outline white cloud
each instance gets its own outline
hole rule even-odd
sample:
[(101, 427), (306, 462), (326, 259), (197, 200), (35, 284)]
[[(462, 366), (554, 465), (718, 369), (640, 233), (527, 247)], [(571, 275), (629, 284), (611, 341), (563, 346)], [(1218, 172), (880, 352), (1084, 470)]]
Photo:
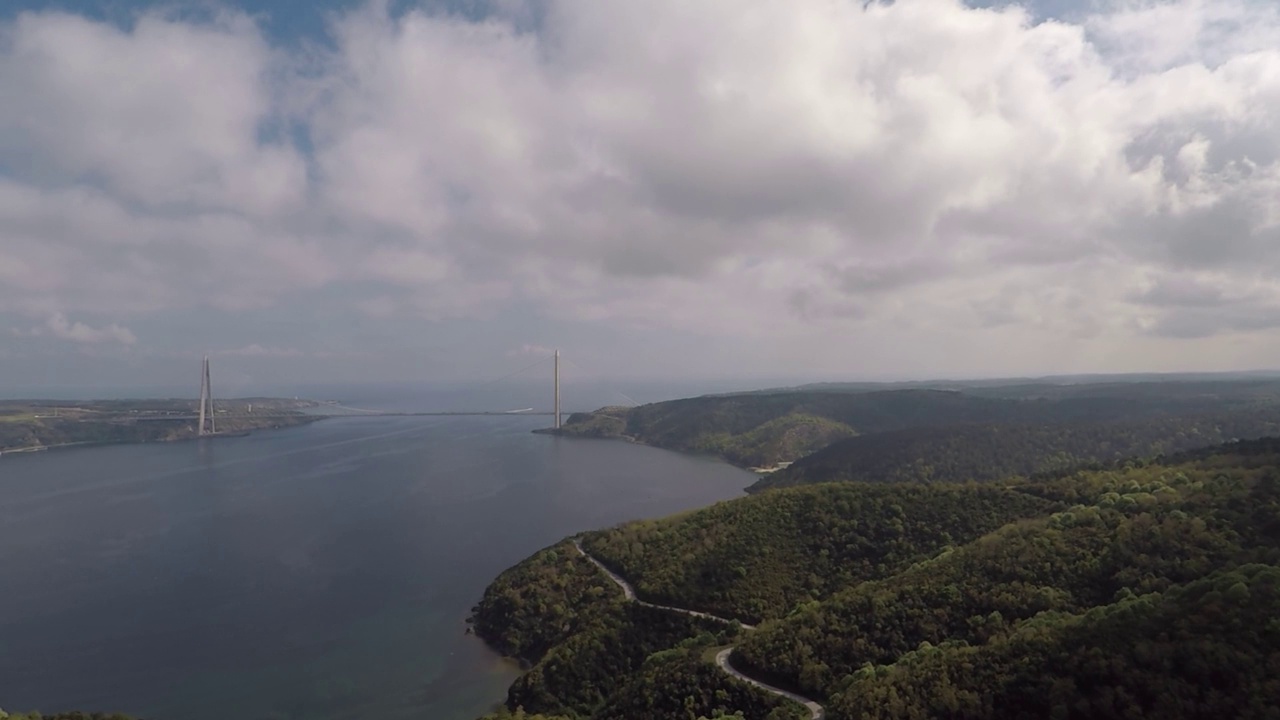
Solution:
[(124, 345), (133, 345), (137, 340), (136, 336), (127, 328), (115, 323), (108, 324), (100, 328), (95, 328), (79, 321), (71, 322), (63, 313), (53, 313), (43, 325), (34, 327), (21, 334), (38, 337), (43, 336), (84, 344), (103, 344), (116, 343)]
[[(1011, 368), (1059, 361), (1066, 341), (1096, 362), (1160, 360), (1157, 336), (1253, 335), (1249, 351), (1263, 359), (1280, 265), (1280, 12), (1272, 2), (1177, 0), (1108, 3), (1079, 22), (1037, 21), (1019, 7), (979, 11), (954, 0), (899, 0), (889, 3), (788, 0), (609, 2), (551, 2), (537, 33), (498, 18), (479, 24), (413, 10), (393, 20), (377, 2), (336, 20), (334, 52), (318, 56), (270, 46), (250, 20), (231, 14), (201, 25), (146, 14), (128, 31), (65, 14), (24, 14), (0, 31), (0, 95), (17, 100), (0, 106), (0, 309), (29, 314), (110, 312), (129, 319), (201, 305), (251, 312), (312, 291), (347, 297), (375, 323), (405, 315), (502, 323), (503, 311), (545, 315), (570, 323), (698, 333), (715, 338), (784, 338), (803, 360), (823, 354), (898, 367), (899, 360), (866, 352), (868, 344), (985, 370), (990, 347), (1012, 345), (999, 361)], [(280, 128), (303, 127), (313, 151), (304, 155)]]
[(5, 156), (22, 158), (32, 175), (49, 179), (97, 179), (129, 201), (150, 206), (170, 204), (199, 207), (232, 207), (239, 211), (272, 212), (300, 202), (303, 185), (303, 162), (288, 144), (257, 141), (263, 122), (273, 118), (273, 104), (267, 74), (270, 50), (246, 18), (228, 15), (214, 23), (199, 26), (145, 14), (129, 32), (69, 14), (20, 14), (5, 34), (4, 60), (0, 65), (0, 86), (11, 101), (0, 106), (0, 127)]
[(286, 358), (299, 357), (307, 354), (295, 348), (286, 348), (269, 346), (265, 347), (256, 343), (237, 348), (221, 350), (215, 353), (216, 355), (238, 357), (255, 357)]

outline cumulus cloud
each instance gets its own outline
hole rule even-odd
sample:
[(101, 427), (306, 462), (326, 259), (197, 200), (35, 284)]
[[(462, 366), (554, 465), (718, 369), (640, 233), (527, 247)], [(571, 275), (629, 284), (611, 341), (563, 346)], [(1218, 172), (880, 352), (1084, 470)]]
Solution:
[[(889, 4), (763, 2), (745, 11), (737, 4), (553, 4), (539, 36), (497, 22), (479, 26), (413, 13), (395, 22), (375, 11), (355, 14), (342, 27), (339, 52), (354, 68), (327, 96), (328, 142), (317, 158), (336, 180), (333, 202), (385, 230), (420, 233), (412, 260), (371, 268), (378, 277), (422, 295), (440, 289), (437, 267), (504, 285), (478, 301), (530, 296), (565, 316), (749, 333), (776, 323), (891, 320), (908, 293), (921, 311), (952, 314), (954, 296), (1051, 284), (1062, 292), (1013, 293), (1033, 314), (1096, 327), (1068, 305), (1043, 305), (1083, 293), (1125, 311), (1127, 286), (1147, 267), (1207, 264), (1270, 247), (1266, 213), (1274, 213), (1275, 135), (1253, 131), (1253, 143), (1239, 144), (1247, 125), (1274, 123), (1274, 80), (1256, 67), (1276, 60), (1257, 41), (1280, 26), (1264, 6), (1172, 2), (1148, 8), (1205, 47), (1180, 65), (1157, 40), (1104, 52), (1138, 16), (1132, 7), (1076, 25), (1033, 21), (1022, 9), (976, 10), (948, 0), (906, 0)], [(1240, 48), (1234, 35), (1208, 32), (1225, 15), (1254, 29)]]
[(273, 118), (275, 104), (266, 77), (270, 50), (244, 16), (227, 15), (210, 24), (196, 25), (144, 14), (128, 32), (66, 13), (21, 14), (5, 32), (0, 85), (11, 100), (0, 109), (0, 147), (7, 159), (17, 159), (27, 175), (52, 181), (96, 180), (120, 198), (150, 207), (172, 205), (266, 213), (286, 208), (300, 199), (304, 166), (298, 154), (288, 144), (260, 141), (262, 125)]
[(980, 366), (982, 354), (1000, 343), (1021, 343), (1026, 364), (1062, 358), (1058, 341), (1075, 343), (1101, 358), (1154, 352), (1147, 340), (1270, 331), (1280, 247), (1280, 13), (1274, 3), (1243, 0), (1116, 0), (1069, 19), (1045, 19), (1015, 5), (979, 10), (955, 0), (786, 0), (609, 2), (550, 2), (537, 14), (520, 4), (481, 22), (413, 9), (395, 17), (376, 1), (334, 19), (332, 50), (273, 48), (251, 20), (231, 12), (202, 24), (147, 14), (127, 29), (59, 13), (23, 14), (0, 30), (0, 120), (0, 308), (26, 313), (109, 311), (133, 317), (199, 305), (252, 312), (305, 292), (346, 298), (376, 323), (396, 317), (489, 319), (520, 310), (568, 322), (741, 338), (783, 337), (805, 350), (868, 358), (867, 342)]
[(53, 313), (43, 325), (34, 327), (21, 334), (37, 337), (49, 337), (84, 344), (112, 344), (133, 345), (137, 339), (130, 330), (115, 323), (96, 328), (79, 321), (72, 322), (63, 313)]

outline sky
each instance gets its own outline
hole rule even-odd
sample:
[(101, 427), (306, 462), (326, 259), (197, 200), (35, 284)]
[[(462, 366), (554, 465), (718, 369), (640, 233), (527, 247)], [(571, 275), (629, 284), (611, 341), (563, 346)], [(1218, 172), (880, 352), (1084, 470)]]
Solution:
[(199, 356), (209, 354), (216, 374), (242, 385), (378, 381), (484, 382), (534, 363), (555, 348), (597, 377), (741, 382), (988, 377), (1102, 372), (1231, 370), (1280, 368), (1280, 5), (1271, 0), (1049, 0), (1028, 4), (950, 0), (698, 0), (207, 2), (6, 0), (0, 17), (0, 396), (59, 386), (143, 387), (198, 382)]

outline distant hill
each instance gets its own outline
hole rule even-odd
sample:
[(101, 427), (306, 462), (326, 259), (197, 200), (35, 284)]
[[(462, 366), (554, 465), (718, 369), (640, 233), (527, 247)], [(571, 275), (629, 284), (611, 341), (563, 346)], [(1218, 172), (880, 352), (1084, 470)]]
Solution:
[(46, 715), (41, 712), (19, 712), (13, 715), (0, 709), (0, 719), (7, 720), (137, 720), (130, 716), (117, 714), (119, 712), (83, 712), (79, 711), (67, 712), (59, 712), (53, 715)]
[(1094, 462), (1135, 455), (1143, 456), (1204, 446), (1231, 439), (1259, 437), (1276, 431), (1280, 422), (1280, 380), (1249, 378), (1234, 380), (1115, 382), (1075, 385), (1035, 384), (986, 385), (955, 389), (866, 389), (860, 386), (840, 389), (780, 390), (689, 398), (628, 408), (614, 407), (571, 415), (559, 433), (573, 436), (626, 439), (678, 451), (714, 454), (742, 467), (769, 467), (793, 461), (796, 465), (758, 487), (838, 479), (895, 479), (942, 480), (985, 479), (1038, 472), (1077, 462)]
[(1215, 384), (1254, 381), (1275, 382), (1280, 380), (1280, 370), (1258, 370), (1256, 371), (1186, 373), (1106, 373), (1003, 378), (914, 380), (910, 381), (888, 381), (820, 382), (766, 390), (761, 392), (798, 391), (848, 391), (865, 392), (896, 389), (941, 389), (972, 390), (982, 388), (1008, 388), (1029, 387), (1052, 388), (1081, 388), (1088, 392), (1089, 387), (1144, 384), (1160, 385), (1210, 383)]
[(796, 461), (785, 469), (766, 475), (748, 489), (752, 492), (776, 487), (836, 481), (889, 482), (899, 481), (938, 482), (990, 481), (1013, 477), (1029, 477), (1066, 468), (1105, 464), (1130, 457), (1147, 457), (1175, 453), (1229, 441), (1280, 434), (1280, 407), (1268, 405), (1202, 413), (1160, 414), (1151, 416), (1051, 424), (979, 424), (916, 428), (866, 435), (838, 441)]
[(678, 451), (714, 454), (742, 467), (768, 466), (802, 457), (837, 440), (865, 432), (873, 432), (934, 422), (942, 423), (985, 417), (1002, 411), (1006, 401), (967, 397), (951, 391), (910, 390), (873, 393), (817, 392), (756, 393), (699, 397), (651, 404), (632, 408), (612, 408), (569, 416), (561, 434), (591, 437), (619, 437)]

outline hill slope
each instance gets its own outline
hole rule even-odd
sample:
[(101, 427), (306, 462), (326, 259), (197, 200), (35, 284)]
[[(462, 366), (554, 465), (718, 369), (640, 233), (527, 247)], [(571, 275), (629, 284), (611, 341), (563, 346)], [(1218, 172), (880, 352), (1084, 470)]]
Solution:
[(1280, 652), (1280, 439), (1231, 444), (1192, 455), (999, 487), (909, 483), (813, 485), (763, 493), (666, 520), (628, 525), (585, 537), (583, 544), (635, 584), (642, 597), (763, 619), (758, 630), (739, 638), (724, 637), (721, 628), (673, 627), (692, 618), (644, 616), (603, 589), (606, 579), (567, 554), (566, 544), (529, 559), (495, 583), (476, 612), (477, 626), (500, 646), (512, 638), (536, 637), (546, 652), (512, 690), (510, 705), (584, 718), (637, 719), (653, 715), (643, 698), (660, 691), (689, 718), (737, 710), (755, 719), (786, 710), (750, 694), (725, 703), (735, 681), (705, 671), (709, 648), (736, 643), (735, 665), (755, 676), (824, 700), (831, 719), (870, 717), (1271, 717)]
[(1241, 438), (1254, 438), (1280, 433), (1280, 382), (1271, 379), (1210, 382), (1109, 383), (1077, 386), (1038, 385), (986, 386), (958, 390), (908, 389), (881, 391), (785, 391), (697, 397), (630, 408), (613, 407), (571, 416), (559, 433), (581, 437), (623, 438), (678, 451), (714, 454), (742, 467), (793, 465), (764, 479), (752, 489), (840, 480), (955, 482), (1031, 475), (1074, 465), (1174, 452)]
[(976, 424), (908, 429), (856, 437), (835, 442), (756, 482), (749, 491), (819, 482), (844, 481), (880, 482), (893, 481), (938, 482), (989, 481), (1019, 476), (1026, 477), (1080, 466), (1105, 464), (1132, 457), (1166, 455), (1238, 439), (1251, 439), (1280, 433), (1280, 410), (1265, 405), (1211, 413), (1165, 414), (1141, 418), (1053, 424)]

